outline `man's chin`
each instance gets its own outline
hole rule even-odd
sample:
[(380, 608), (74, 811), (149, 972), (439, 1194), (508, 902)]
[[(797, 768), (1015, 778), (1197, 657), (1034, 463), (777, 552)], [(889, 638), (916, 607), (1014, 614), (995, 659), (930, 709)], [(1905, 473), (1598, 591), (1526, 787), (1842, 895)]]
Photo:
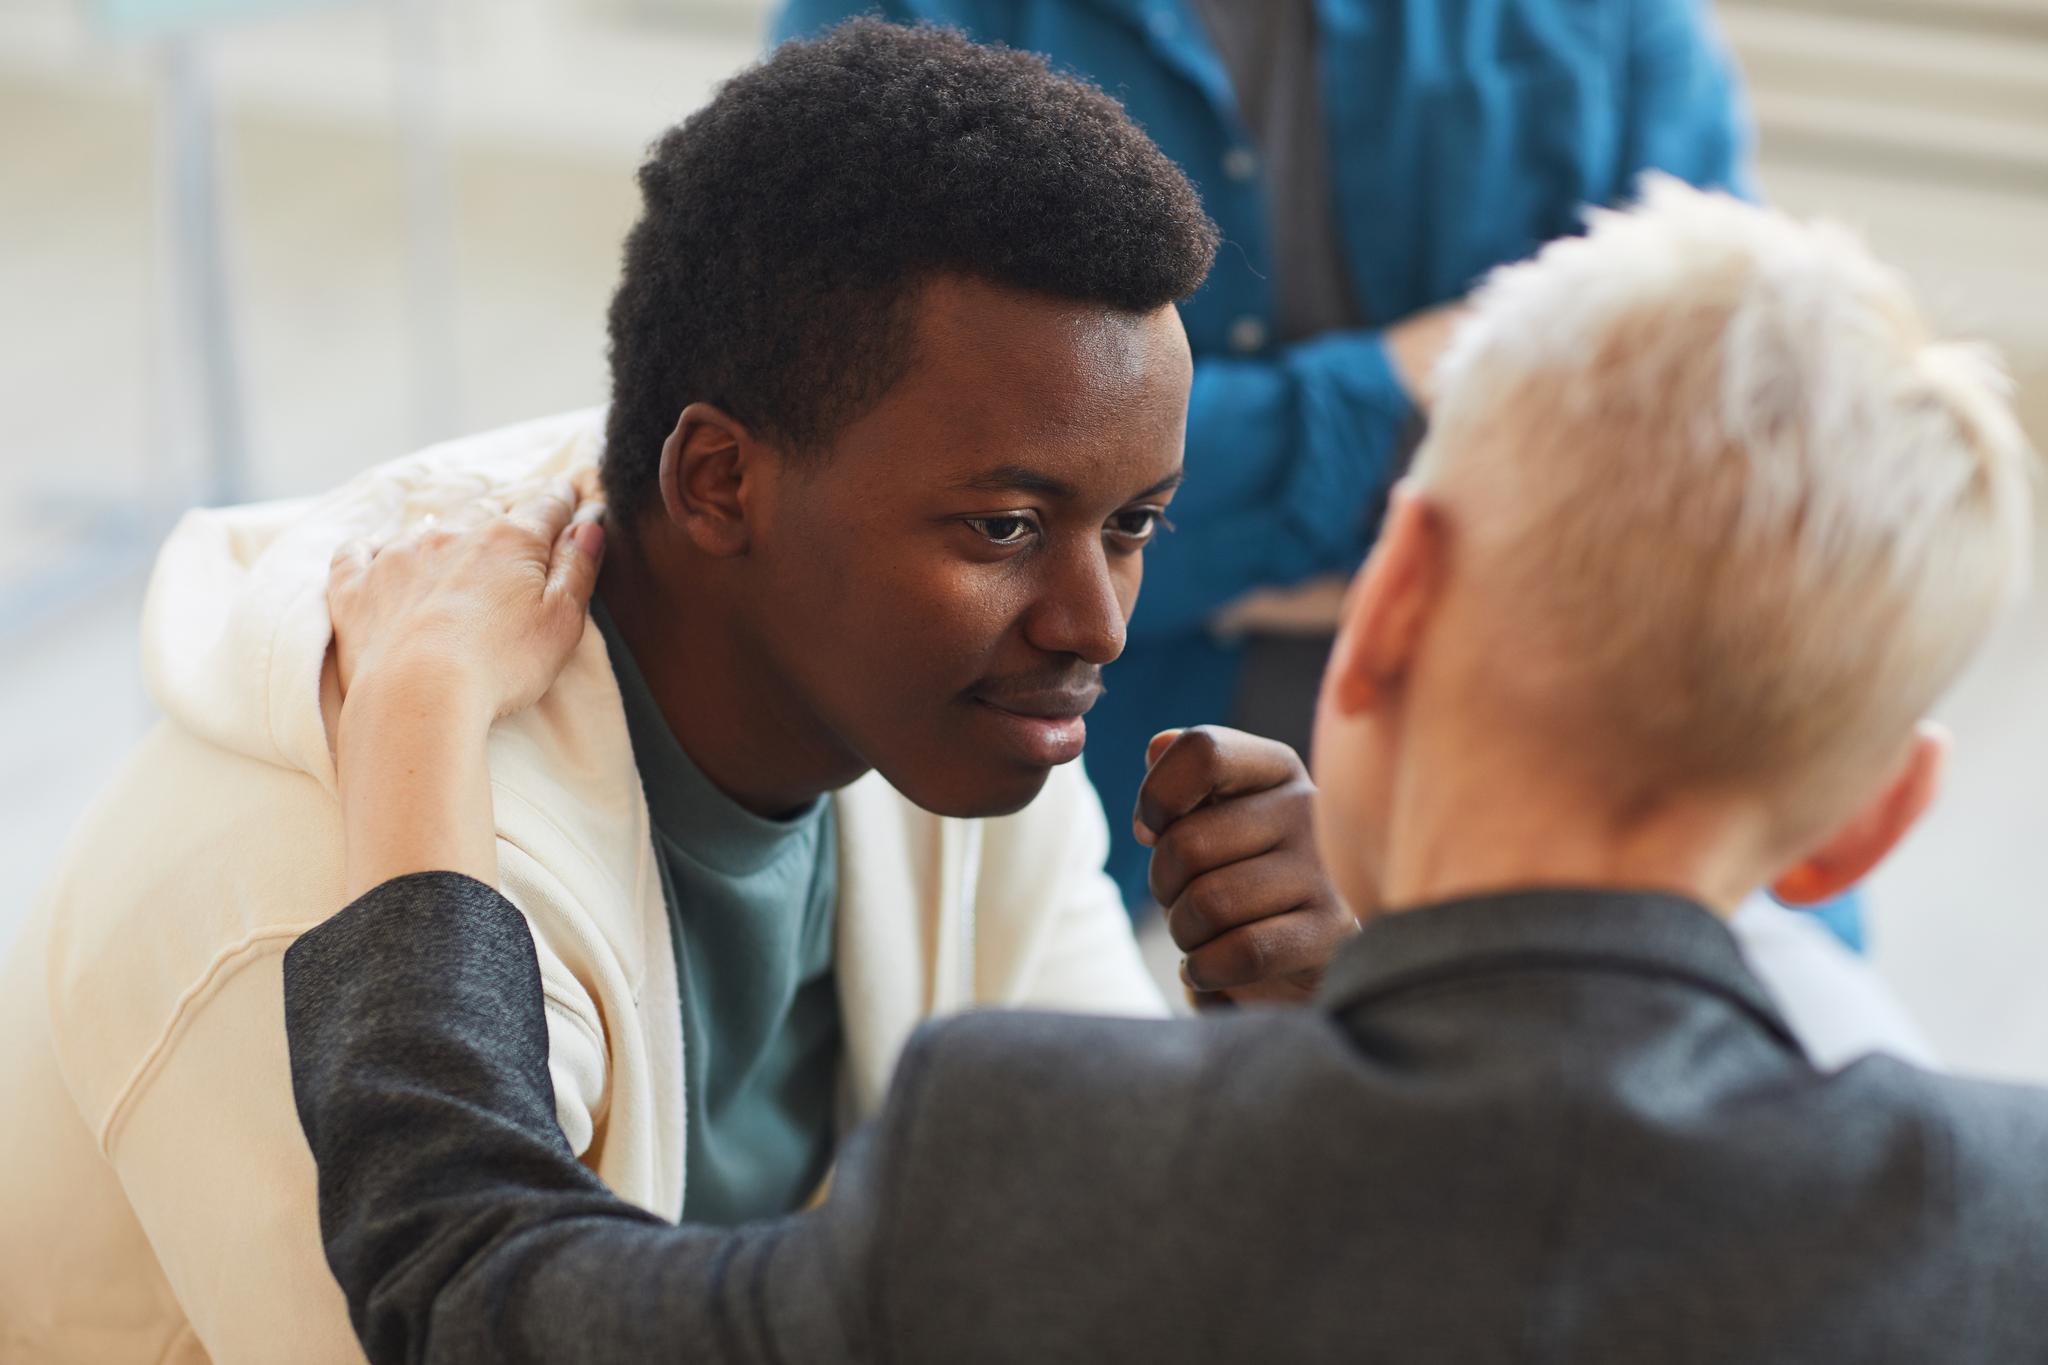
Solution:
[(1053, 769), (1041, 766), (978, 766), (941, 773), (893, 774), (883, 769), (883, 775), (905, 798), (932, 814), (953, 818), (991, 818), (1017, 813), (1037, 798)]

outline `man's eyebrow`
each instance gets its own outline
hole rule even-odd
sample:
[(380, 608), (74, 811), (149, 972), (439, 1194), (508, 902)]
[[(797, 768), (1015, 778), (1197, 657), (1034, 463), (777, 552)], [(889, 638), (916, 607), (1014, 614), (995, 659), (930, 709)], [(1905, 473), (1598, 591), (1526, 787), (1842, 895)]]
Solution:
[(965, 491), (999, 492), (1019, 491), (1057, 498), (1072, 497), (1075, 491), (1071, 485), (1046, 473), (1016, 464), (1008, 464), (985, 471), (961, 482), (958, 487)]
[[(1047, 473), (1024, 466), (1011, 464), (994, 468), (963, 481), (958, 487), (966, 491), (997, 492), (1017, 491), (1037, 494), (1052, 498), (1072, 497), (1076, 492), (1071, 485)], [(1140, 498), (1157, 496), (1178, 487), (1183, 481), (1183, 471), (1177, 470), (1157, 483), (1135, 495)]]

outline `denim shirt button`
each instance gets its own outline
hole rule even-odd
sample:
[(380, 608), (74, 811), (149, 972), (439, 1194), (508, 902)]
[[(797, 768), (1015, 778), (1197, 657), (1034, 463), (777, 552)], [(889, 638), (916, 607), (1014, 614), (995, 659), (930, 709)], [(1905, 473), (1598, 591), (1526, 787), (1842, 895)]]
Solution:
[(1222, 168), (1226, 176), (1233, 181), (1243, 182), (1251, 180), (1258, 172), (1258, 160), (1256, 154), (1248, 148), (1238, 147), (1227, 151), (1222, 160)]
[(1229, 343), (1233, 351), (1242, 354), (1252, 354), (1264, 349), (1269, 331), (1264, 321), (1257, 317), (1248, 315), (1237, 318), (1231, 325), (1229, 332)]

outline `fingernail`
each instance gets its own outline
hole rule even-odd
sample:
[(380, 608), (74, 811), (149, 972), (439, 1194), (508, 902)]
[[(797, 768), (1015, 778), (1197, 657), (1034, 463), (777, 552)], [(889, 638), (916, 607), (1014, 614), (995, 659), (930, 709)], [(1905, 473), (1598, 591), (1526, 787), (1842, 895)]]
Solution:
[(1148, 848), (1154, 846), (1155, 837), (1151, 829), (1134, 817), (1133, 824), (1133, 832), (1137, 842)]
[(1202, 988), (1194, 978), (1190, 970), (1188, 959), (1184, 957), (1180, 960), (1178, 967), (1178, 976), (1187, 988), (1198, 991)]
[(604, 528), (601, 522), (593, 521), (586, 521), (575, 526), (571, 532), (580, 551), (594, 558), (602, 554), (606, 540)]

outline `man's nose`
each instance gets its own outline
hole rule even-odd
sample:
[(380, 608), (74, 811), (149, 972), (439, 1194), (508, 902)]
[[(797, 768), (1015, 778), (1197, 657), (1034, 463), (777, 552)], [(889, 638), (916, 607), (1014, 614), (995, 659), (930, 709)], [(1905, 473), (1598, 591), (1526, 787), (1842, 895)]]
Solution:
[(1126, 637), (1127, 609), (1105, 550), (1100, 547), (1062, 556), (1043, 585), (1040, 598), (1027, 618), (1026, 635), (1036, 647), (1047, 652), (1070, 654), (1096, 666), (1113, 662), (1122, 652)]

